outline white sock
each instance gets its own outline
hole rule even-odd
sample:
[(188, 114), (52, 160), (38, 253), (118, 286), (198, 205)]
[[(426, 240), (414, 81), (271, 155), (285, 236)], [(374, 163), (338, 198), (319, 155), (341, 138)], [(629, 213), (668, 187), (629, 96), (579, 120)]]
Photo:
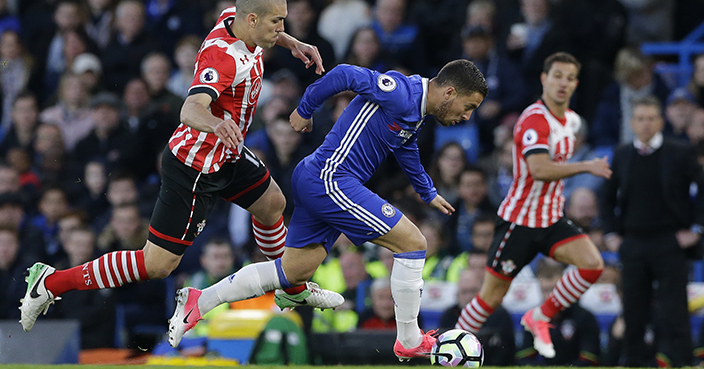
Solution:
[(392, 293), (395, 305), (395, 316), (397, 327), (397, 338), (404, 348), (413, 348), (419, 346), (422, 341), (422, 335), (417, 320), (420, 308), (421, 295), (423, 284), (422, 273), (425, 260), (425, 251), (419, 251), (415, 252), (410, 252), (394, 254), (394, 262), (390, 278)]
[(274, 289), (281, 288), (277, 268), (274, 261), (266, 261), (247, 265), (231, 275), (222, 279), (221, 281), (203, 290), (198, 302), (199, 312), (203, 315), (222, 303), (228, 303), (243, 300), (260, 296)]

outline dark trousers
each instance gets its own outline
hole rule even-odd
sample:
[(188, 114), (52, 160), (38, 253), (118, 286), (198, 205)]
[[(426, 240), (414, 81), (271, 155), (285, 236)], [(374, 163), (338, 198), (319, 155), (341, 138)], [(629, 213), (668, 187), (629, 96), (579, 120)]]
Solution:
[(667, 356), (675, 367), (691, 365), (693, 352), (693, 348), (687, 301), (687, 290), (689, 265), (684, 251), (678, 245), (674, 232), (669, 232), (653, 235), (626, 235), (620, 250), (620, 255), (623, 266), (622, 276), (623, 310), (626, 326), (624, 341), (624, 353), (626, 357), (626, 366), (644, 366), (648, 362), (652, 362), (652, 358), (643, 358), (645, 328), (651, 317), (655, 328), (658, 351)]

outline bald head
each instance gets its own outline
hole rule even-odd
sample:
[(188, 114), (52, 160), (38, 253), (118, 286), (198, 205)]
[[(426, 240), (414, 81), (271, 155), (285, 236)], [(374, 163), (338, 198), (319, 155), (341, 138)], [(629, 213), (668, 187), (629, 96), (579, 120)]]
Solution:
[(574, 190), (570, 197), (568, 206), (566, 210), (566, 215), (579, 226), (583, 228), (588, 228), (591, 224), (592, 220), (598, 215), (598, 207), (596, 195), (593, 191), (587, 188), (582, 187)]
[(237, 0), (236, 5), (238, 13), (243, 14), (248, 14), (253, 13), (258, 15), (263, 16), (269, 13), (270, 9), (276, 5), (283, 3), (285, 4), (287, 2), (284, 0)]

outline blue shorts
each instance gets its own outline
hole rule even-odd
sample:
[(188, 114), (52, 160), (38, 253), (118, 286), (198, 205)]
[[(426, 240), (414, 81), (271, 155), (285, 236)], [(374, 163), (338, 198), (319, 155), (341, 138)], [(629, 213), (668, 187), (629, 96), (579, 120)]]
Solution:
[(358, 179), (339, 177), (329, 180), (322, 180), (319, 173), (315, 174), (307, 169), (304, 160), (297, 165), (292, 175), (292, 189), (295, 208), (290, 221), (286, 242), (287, 247), (301, 248), (314, 243), (322, 243), (328, 252), (341, 234), (345, 234), (353, 244), (358, 245), (386, 234), (398, 223), (403, 214), (392, 205), (368, 189)]

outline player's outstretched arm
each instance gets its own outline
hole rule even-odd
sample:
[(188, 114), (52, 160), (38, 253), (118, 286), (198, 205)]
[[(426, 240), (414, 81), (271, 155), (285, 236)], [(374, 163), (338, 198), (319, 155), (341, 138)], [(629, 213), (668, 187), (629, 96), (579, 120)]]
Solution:
[(606, 157), (594, 159), (587, 161), (572, 163), (559, 163), (552, 160), (548, 153), (535, 153), (526, 157), (527, 164), (532, 177), (536, 180), (545, 181), (554, 181), (573, 176), (577, 174), (587, 173), (607, 179), (611, 177), (612, 172)]
[(307, 69), (312, 65), (316, 65), (316, 74), (321, 75), (325, 72), (320, 54), (316, 46), (301, 42), (292, 36), (284, 32), (280, 33), (280, 34), (276, 44), (291, 50), (292, 55), (305, 63)]
[(243, 142), (243, 136), (237, 124), (231, 119), (223, 120), (212, 115), (208, 108), (212, 100), (211, 96), (205, 93), (199, 93), (188, 96), (185, 100), (181, 110), (180, 117), (181, 123), (202, 132), (213, 133), (223, 142), (226, 147), (231, 149), (237, 147), (242, 140)]

